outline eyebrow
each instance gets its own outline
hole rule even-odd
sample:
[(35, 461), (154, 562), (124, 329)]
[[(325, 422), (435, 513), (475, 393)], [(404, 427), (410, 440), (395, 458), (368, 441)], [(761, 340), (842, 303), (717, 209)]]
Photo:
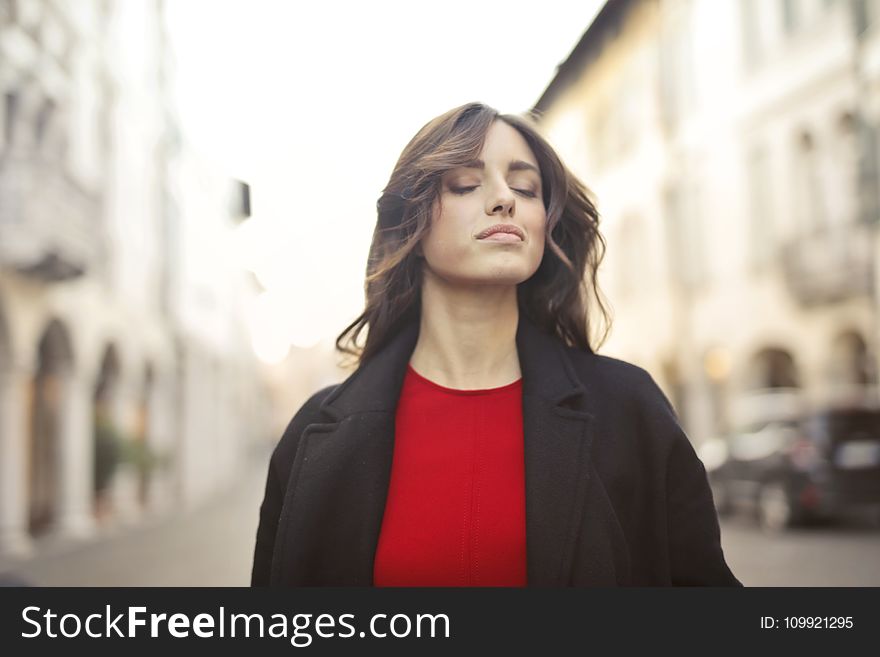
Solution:
[[(520, 160), (511, 160), (508, 167), (508, 172), (519, 171), (532, 171), (536, 173), (540, 176), (540, 172), (538, 168), (527, 162)], [(480, 158), (466, 163), (461, 166), (461, 168), (474, 168), (482, 170), (485, 168), (485, 163)]]

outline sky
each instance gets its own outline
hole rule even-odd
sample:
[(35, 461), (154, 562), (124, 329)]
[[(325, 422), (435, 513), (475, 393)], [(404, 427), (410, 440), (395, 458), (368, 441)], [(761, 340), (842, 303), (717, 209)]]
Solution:
[(376, 213), (375, 204), (403, 147), (421, 126), (440, 113), (469, 101), (482, 101), (504, 112), (522, 112), (532, 107), (596, 15), (602, 1), (449, 0), (439, 3), (382, 0), (308, 3), (289, 0), (173, 0), (167, 3), (169, 29), (177, 59), (175, 95), (183, 132), (194, 149), (252, 187), (252, 217), (237, 230), (242, 259), (266, 290), (253, 311), (256, 353), (267, 362), (278, 362), (292, 346), (306, 348), (334, 337), (362, 311), (365, 266)]

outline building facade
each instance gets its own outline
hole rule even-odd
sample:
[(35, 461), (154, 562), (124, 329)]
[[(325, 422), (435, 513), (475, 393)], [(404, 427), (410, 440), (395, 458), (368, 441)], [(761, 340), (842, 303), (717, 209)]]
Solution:
[(603, 350), (648, 368), (669, 395), (695, 443), (747, 421), (765, 391), (787, 389), (816, 402), (844, 394), (875, 395), (878, 338), (877, 267), (878, 176), (877, 137), (880, 72), (880, 3), (868, 0), (608, 0), (534, 107), (546, 133), (570, 166), (595, 193), (609, 249), (599, 276), (615, 314), (613, 331)]
[[(0, 555), (25, 555), (52, 539), (89, 538), (104, 528), (198, 502), (235, 475), (245, 449), (264, 431), (261, 379), (241, 317), (243, 299), (255, 293), (228, 255), (235, 226), (247, 218), (246, 186), (215, 171), (189, 150), (175, 120), (171, 91), (174, 57), (168, 45), (161, 2), (0, 0), (0, 355)], [(213, 261), (202, 253), (213, 247)]]

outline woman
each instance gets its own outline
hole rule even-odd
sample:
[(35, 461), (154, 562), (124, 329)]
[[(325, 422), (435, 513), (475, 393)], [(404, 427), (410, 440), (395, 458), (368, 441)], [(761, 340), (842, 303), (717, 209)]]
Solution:
[[(595, 353), (590, 343), (590, 301), (607, 320), (595, 279), (604, 248), (597, 212), (587, 193), (529, 121), (473, 102), (451, 110), (426, 124), (405, 148), (380, 199), (367, 272), (365, 312), (336, 339), (339, 350), (359, 357), (358, 369), (344, 382), (318, 391), (297, 411), (272, 455), (260, 517), (252, 575), (252, 585), (301, 586), (609, 586), (740, 585), (724, 561), (714, 505), (704, 469), (663, 393), (642, 368)], [(369, 330), (362, 349), (355, 342), (364, 328)]]

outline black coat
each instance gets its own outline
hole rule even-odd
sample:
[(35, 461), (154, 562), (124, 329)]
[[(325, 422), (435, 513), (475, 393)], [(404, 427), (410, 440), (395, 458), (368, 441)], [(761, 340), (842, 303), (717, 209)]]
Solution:
[[(709, 585), (741, 586), (728, 567), (721, 549), (719, 525), (704, 467), (682, 429), (669, 402), (647, 372), (632, 364), (569, 347), (539, 329), (521, 314), (516, 340), (523, 380), (523, 412), (528, 586), (548, 587)], [(405, 326), (384, 348), (343, 382), (315, 393), (294, 416), (271, 457), (255, 548), (251, 585), (294, 586), (371, 586), (374, 560), (390, 478), (393, 450), (395, 411), (407, 366), (418, 336), (418, 321)]]

